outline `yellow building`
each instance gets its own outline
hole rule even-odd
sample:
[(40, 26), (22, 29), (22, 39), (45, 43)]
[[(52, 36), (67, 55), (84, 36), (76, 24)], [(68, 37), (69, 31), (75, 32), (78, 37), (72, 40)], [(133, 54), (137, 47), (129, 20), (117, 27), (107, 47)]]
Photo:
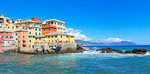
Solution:
[(74, 36), (69, 35), (62, 33), (52, 32), (54, 33), (44, 34), (46, 35), (35, 36), (36, 43), (37, 42), (42, 42), (49, 41), (51, 43), (75, 43)]
[(16, 30), (16, 25), (12, 23), (9, 24), (5, 26), (5, 30)]

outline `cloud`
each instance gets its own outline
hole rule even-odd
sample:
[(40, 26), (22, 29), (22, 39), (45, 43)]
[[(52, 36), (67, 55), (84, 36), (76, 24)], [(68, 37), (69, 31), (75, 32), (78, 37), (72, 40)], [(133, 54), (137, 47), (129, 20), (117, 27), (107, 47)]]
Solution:
[(106, 43), (115, 42), (128, 41), (130, 42), (132, 40), (125, 40), (118, 38), (108, 38), (106, 39), (102, 39), (94, 40), (94, 42), (102, 42)]
[(75, 36), (76, 41), (77, 40), (81, 40), (88, 41), (92, 40), (92, 38), (90, 38), (83, 34), (80, 33), (83, 31), (79, 30), (76, 30), (72, 28), (66, 28), (66, 32), (67, 34)]
[(105, 42), (115, 42), (128, 41), (132, 41), (130, 40), (125, 40), (118, 38), (107, 38), (109, 39), (104, 39)]
[(128, 41), (132, 41), (130, 40), (126, 40), (119, 38), (110, 38), (112, 37), (105, 39), (93, 39), (88, 37), (84, 34), (80, 33), (83, 31), (79, 30), (76, 30), (72, 28), (66, 28), (66, 32), (67, 34), (75, 36), (76, 41), (77, 40), (81, 40), (95, 42), (102, 42), (106, 43), (115, 42)]

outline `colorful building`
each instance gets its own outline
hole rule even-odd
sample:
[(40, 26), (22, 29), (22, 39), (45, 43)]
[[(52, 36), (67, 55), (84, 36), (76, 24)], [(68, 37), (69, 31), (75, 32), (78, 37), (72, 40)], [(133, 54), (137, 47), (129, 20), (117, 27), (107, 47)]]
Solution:
[(42, 27), (42, 35), (49, 34), (47, 33), (57, 32), (56, 26), (52, 25), (43, 24)]
[(6, 24), (13, 23), (13, 19), (12, 18), (4, 17), (4, 14), (1, 14), (0, 19), (0, 24), (5, 23)]
[(11, 23), (7, 25), (6, 25), (4, 29), (5, 30), (16, 30), (16, 25), (12, 23)]
[(19, 31), (15, 31), (17, 37), (16, 40), (17, 42), (15, 43), (17, 43), (16, 47), (27, 47), (28, 48), (29, 47), (28, 43), (29, 45), (28, 36), (28, 31), (24, 30), (17, 30)]
[(57, 32), (61, 33), (65, 33), (65, 22), (54, 19), (48, 19), (50, 20), (47, 20), (42, 24), (53, 25), (57, 27)]
[(29, 46), (29, 48), (34, 48), (35, 36), (42, 35), (42, 29), (40, 27), (36, 27), (29, 25), (31, 26), (27, 26), (26, 29), (28, 32)]
[(52, 32), (54, 33), (50, 33), (43, 35), (34, 37), (36, 38), (36, 42), (42, 42), (49, 41), (51, 43), (75, 43), (74, 36), (69, 35), (62, 33)]
[[(0, 52), (2, 52), (2, 49), (6, 49), (10, 47), (14, 47), (12, 45), (16, 46), (15, 45), (14, 41), (15, 42), (14, 38), (17, 36), (14, 35), (14, 31), (10, 31), (6, 30), (4, 31), (0, 31), (0, 37), (1, 35), (0, 40)], [(12, 43), (13, 40), (13, 44)]]
[(15, 23), (17, 27), (21, 25), (30, 25), (35, 26), (36, 22), (37, 21), (29, 20), (24, 20), (18, 19), (20, 20), (15, 20)]
[(0, 31), (0, 36), (1, 36), (0, 40), (6, 39), (13, 40), (14, 38), (14, 33), (15, 32), (6, 30), (4, 31)]

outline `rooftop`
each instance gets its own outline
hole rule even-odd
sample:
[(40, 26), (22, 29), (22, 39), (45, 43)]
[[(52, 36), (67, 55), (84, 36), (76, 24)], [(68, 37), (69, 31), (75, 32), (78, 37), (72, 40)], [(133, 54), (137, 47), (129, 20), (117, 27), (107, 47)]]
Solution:
[[(61, 35), (72, 36), (72, 35), (69, 35), (64, 33), (52, 32), (53, 33), (49, 33), (44, 35), (34, 36), (37, 37), (43, 37), (51, 35)], [(75, 36), (73, 36), (73, 37), (74, 37)]]
[(59, 22), (65, 24), (65, 22), (59, 20), (53, 19), (49, 19), (43, 22), (43, 23), (51, 21)]

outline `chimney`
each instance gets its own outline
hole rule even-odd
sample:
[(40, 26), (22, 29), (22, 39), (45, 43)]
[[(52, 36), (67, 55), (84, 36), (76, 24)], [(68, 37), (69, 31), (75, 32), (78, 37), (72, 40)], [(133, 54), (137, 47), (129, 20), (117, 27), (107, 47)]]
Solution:
[(4, 14), (1, 14), (2, 17), (4, 17)]

